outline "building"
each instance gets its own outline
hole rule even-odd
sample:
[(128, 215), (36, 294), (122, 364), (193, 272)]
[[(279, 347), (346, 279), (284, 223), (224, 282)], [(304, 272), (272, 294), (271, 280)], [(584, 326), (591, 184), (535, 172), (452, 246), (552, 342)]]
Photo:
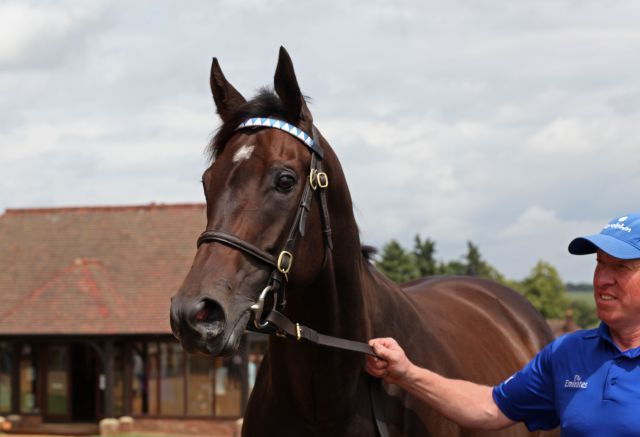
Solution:
[(18, 427), (27, 428), (55, 422), (95, 422), (106, 417), (133, 416), (139, 429), (201, 430), (205, 434), (221, 433), (242, 415), (255, 373), (255, 366), (266, 347), (264, 337), (256, 335), (246, 337), (238, 354), (227, 358), (186, 355), (171, 334), (169, 323), (170, 298), (178, 288), (189, 269), (196, 250), (196, 239), (206, 224), (204, 204), (152, 205), (143, 206), (30, 209), (9, 209), (0, 218), (0, 415), (20, 414)]

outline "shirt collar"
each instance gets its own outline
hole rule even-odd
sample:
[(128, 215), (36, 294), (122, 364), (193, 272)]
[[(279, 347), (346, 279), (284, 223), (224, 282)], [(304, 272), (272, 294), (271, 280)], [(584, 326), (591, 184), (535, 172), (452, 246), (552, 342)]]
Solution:
[(604, 341), (610, 344), (614, 349), (617, 353), (628, 358), (636, 358), (640, 356), (640, 347), (635, 348), (631, 349), (621, 352), (617, 345), (615, 344), (610, 335), (609, 328), (604, 322), (600, 322), (598, 328), (589, 330), (584, 333), (583, 338), (588, 339), (599, 338)]

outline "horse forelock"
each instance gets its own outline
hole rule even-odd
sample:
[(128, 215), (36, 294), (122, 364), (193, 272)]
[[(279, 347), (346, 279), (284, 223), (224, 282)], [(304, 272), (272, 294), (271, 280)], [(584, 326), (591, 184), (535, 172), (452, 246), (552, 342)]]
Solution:
[(251, 118), (262, 117), (268, 117), (281, 119), (295, 125), (297, 124), (298, 120), (290, 120), (287, 116), (281, 100), (272, 89), (265, 87), (260, 89), (256, 97), (239, 107), (237, 111), (219, 127), (207, 147), (207, 154), (210, 161), (214, 161), (217, 155), (221, 153), (227, 143), (235, 133), (238, 126), (243, 122)]

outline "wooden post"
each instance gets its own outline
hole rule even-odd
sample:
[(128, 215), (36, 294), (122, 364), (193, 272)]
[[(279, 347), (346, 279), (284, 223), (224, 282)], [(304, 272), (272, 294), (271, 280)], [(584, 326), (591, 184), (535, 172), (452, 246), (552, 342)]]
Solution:
[(105, 375), (104, 412), (106, 418), (112, 418), (114, 413), (114, 342), (112, 338), (105, 340), (105, 352), (104, 369)]

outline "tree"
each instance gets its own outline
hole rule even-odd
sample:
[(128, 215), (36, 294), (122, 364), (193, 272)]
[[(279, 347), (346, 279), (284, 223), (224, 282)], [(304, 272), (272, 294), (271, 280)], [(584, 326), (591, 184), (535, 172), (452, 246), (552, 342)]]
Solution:
[(464, 257), (466, 263), (465, 274), (469, 276), (481, 276), (481, 272), (485, 269), (484, 262), (480, 254), (478, 246), (477, 246), (470, 241), (467, 241), (467, 253)]
[(460, 261), (454, 260), (446, 262), (443, 261), (438, 264), (437, 270), (437, 274), (444, 275), (465, 275), (467, 270), (466, 264), (465, 264)]
[(575, 299), (570, 302), (569, 306), (573, 311), (573, 319), (576, 324), (582, 328), (591, 328), (597, 325), (599, 320), (597, 314), (594, 304), (581, 299)]
[(419, 272), (416, 266), (414, 258), (411, 253), (407, 253), (401, 245), (396, 240), (392, 240), (383, 247), (380, 261), (376, 263), (376, 267), (395, 282), (400, 283), (414, 279), (420, 276)]
[(532, 270), (530, 274), (521, 282), (519, 287), (526, 298), (532, 303), (534, 307), (540, 311), (545, 318), (563, 318), (569, 302), (566, 296), (564, 284), (555, 268), (550, 264), (544, 261), (540, 260)]
[(467, 253), (462, 257), (462, 261), (453, 260), (448, 262), (440, 262), (437, 268), (437, 273), (445, 275), (454, 275), (477, 276), (493, 280), (507, 285), (507, 281), (501, 273), (482, 258), (479, 247), (470, 241), (467, 241)]
[(427, 238), (422, 242), (420, 235), (416, 233), (414, 240), (414, 247), (413, 254), (416, 268), (420, 277), (427, 276), (431, 276), (437, 274), (437, 263), (434, 257), (435, 251), (435, 241)]

